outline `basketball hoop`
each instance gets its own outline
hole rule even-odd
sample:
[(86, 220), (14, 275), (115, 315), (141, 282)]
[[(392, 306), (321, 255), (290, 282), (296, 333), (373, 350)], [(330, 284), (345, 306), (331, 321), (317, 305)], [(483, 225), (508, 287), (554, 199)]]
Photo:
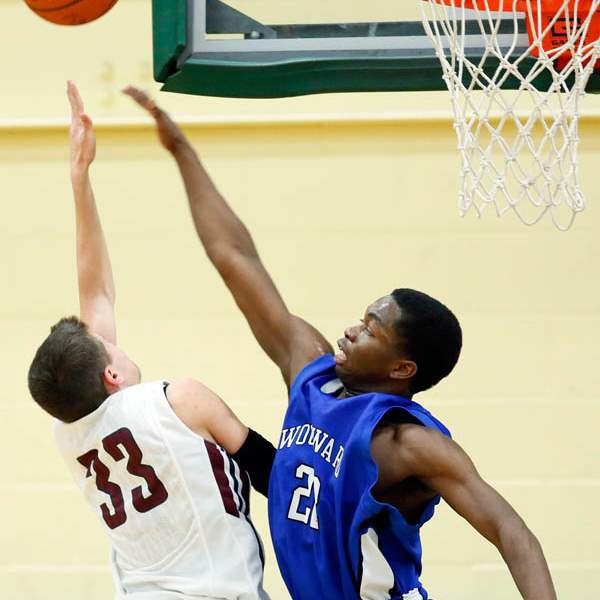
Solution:
[[(461, 216), (472, 208), (479, 217), (488, 206), (493, 206), (499, 217), (511, 209), (524, 224), (533, 225), (548, 213), (558, 229), (568, 230), (577, 214), (585, 208), (585, 200), (577, 178), (577, 154), (579, 107), (591, 75), (600, 76), (600, 43), (600, 0), (421, 0), (424, 27), (435, 47), (451, 97), (462, 164), (459, 208)], [(480, 35), (485, 47), (474, 52), (465, 41), (474, 30)]]

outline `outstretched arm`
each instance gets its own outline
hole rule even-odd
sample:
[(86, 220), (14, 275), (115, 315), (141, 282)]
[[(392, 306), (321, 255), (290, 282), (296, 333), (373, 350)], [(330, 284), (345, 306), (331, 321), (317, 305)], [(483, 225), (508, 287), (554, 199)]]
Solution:
[(95, 157), (96, 145), (92, 121), (84, 111), (84, 106), (78, 90), (74, 83), (69, 80), (67, 92), (71, 108), (70, 145), (70, 158), (71, 180), (75, 204), (76, 220), (76, 243), (80, 317), (87, 325), (91, 333), (99, 335), (111, 343), (116, 343), (116, 330), (114, 309), (115, 291), (109, 255), (96, 205), (89, 175), (89, 168)]
[(249, 324), (257, 340), (265, 352), (279, 367), (288, 387), (298, 372), (309, 362), (321, 354), (332, 351), (331, 346), (318, 331), (306, 322), (290, 313), (262, 262), (248, 230), (231, 209), (214, 185), (190, 144), (176, 124), (146, 94), (130, 86), (124, 91), (154, 118), (162, 144), (173, 156), (179, 168), (186, 190), (195, 228), (209, 258), (219, 272)]
[(540, 543), (509, 503), (495, 490), (480, 477), (471, 460), (458, 444), (434, 430), (415, 425), (399, 425), (393, 432), (391, 439), (378, 441), (374, 438), (373, 454), (386, 464), (383, 470), (388, 482), (400, 481), (408, 476), (415, 476), (442, 497), (453, 509), (470, 523), (479, 533), (496, 546), (505, 561), (524, 600), (556, 600), (556, 594), (548, 567)]

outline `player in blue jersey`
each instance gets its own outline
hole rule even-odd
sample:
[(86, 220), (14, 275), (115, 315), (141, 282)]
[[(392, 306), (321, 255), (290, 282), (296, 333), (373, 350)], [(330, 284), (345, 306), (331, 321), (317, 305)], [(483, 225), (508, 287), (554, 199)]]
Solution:
[(310, 324), (290, 313), (258, 256), (250, 234), (217, 191), (188, 141), (170, 118), (143, 93), (129, 89), (129, 94), (155, 118), (162, 145), (174, 156), (183, 178), (196, 230), (209, 257), (225, 281), (263, 350), (279, 367), (291, 395), (269, 483), (269, 517), (274, 546), (282, 575), (294, 600), (341, 599), (383, 599), (421, 600), (429, 598), (420, 581), (421, 563), (420, 527), (431, 518), (440, 496), (500, 551), (524, 600), (556, 600), (556, 594), (540, 544), (513, 508), (480, 477), (469, 457), (451, 437), (447, 428), (411, 398), (449, 374), (459, 357), (462, 333), (456, 317), (443, 304), (423, 293), (408, 289), (398, 289), (369, 305), (361, 322), (345, 330), (336, 355), (327, 340)]

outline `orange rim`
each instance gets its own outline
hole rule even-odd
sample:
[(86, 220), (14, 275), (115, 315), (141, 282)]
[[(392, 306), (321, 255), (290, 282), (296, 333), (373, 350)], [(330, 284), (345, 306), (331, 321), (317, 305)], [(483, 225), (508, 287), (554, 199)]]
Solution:
[[(542, 6), (541, 15), (538, 15), (538, 2), (534, 0), (489, 0), (435, 0), (436, 3), (458, 8), (462, 8), (480, 11), (528, 13), (531, 9), (531, 18), (526, 18), (529, 37), (532, 44), (536, 36), (532, 32), (531, 24), (541, 22), (542, 30), (547, 29), (551, 22), (555, 21), (544, 37), (542, 44), (547, 51), (560, 47), (567, 43), (569, 31), (566, 19), (560, 17), (555, 20), (556, 15), (568, 7), (568, 15), (573, 15), (577, 3), (580, 22), (586, 20), (593, 4), (593, 0), (570, 0), (566, 2), (562, 0), (542, 0)], [(583, 45), (586, 46), (600, 40), (600, 9), (597, 9), (591, 20)], [(566, 63), (570, 60), (568, 53), (559, 60)], [(600, 70), (600, 59), (595, 66), (595, 70)], [(534, 50), (534, 55), (538, 54)]]

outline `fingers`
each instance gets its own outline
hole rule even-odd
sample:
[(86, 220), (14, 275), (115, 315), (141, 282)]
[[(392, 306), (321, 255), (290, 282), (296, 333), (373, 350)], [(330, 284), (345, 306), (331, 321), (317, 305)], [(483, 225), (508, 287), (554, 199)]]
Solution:
[(70, 80), (67, 83), (67, 93), (71, 108), (73, 114), (78, 114), (83, 113), (84, 109), (84, 105), (78, 90), (74, 82)]
[(123, 89), (122, 92), (133, 99), (136, 103), (149, 112), (154, 118), (158, 118), (165, 113), (160, 108), (150, 96), (140, 89), (130, 85)]
[(84, 112), (84, 105), (78, 89), (73, 81), (69, 80), (67, 83), (67, 94), (71, 108), (72, 116), (72, 124), (74, 125), (80, 123), (84, 125), (85, 129), (91, 129), (93, 125), (91, 118)]
[(132, 98), (135, 102), (147, 110), (153, 112), (157, 107), (154, 101), (144, 92), (138, 88), (132, 86), (128, 86), (123, 89), (123, 93), (128, 96)]

